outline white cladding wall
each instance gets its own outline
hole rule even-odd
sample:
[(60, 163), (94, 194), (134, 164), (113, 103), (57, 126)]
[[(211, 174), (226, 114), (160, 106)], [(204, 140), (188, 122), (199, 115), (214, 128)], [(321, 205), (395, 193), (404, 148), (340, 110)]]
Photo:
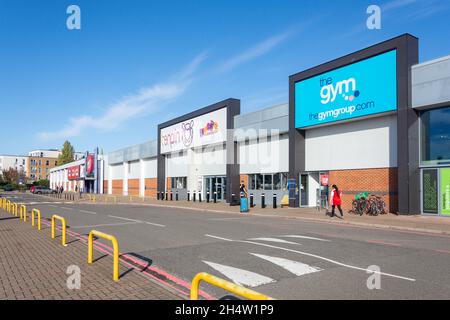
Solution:
[(140, 162), (138, 161), (131, 161), (133, 162), (129, 162), (129, 168), (128, 179), (139, 179), (140, 177)]
[(166, 176), (169, 177), (187, 177), (189, 168), (188, 163), (189, 163), (188, 158), (188, 153), (190, 150), (186, 151), (188, 152), (184, 152), (181, 154), (177, 153), (168, 155), (166, 158)]
[(192, 160), (191, 165), (193, 170), (192, 171), (196, 173), (197, 176), (209, 176), (226, 175), (226, 151), (223, 144), (213, 146), (209, 146), (202, 151), (201, 147), (192, 151)]
[(306, 171), (334, 170), (347, 169), (381, 168), (397, 166), (397, 120), (396, 115), (385, 116), (323, 127), (307, 130), (305, 135)]
[(244, 141), (239, 143), (238, 160), (240, 164), (240, 174), (265, 173), (289, 172), (289, 144), (288, 135), (283, 135), (279, 137), (271, 137), (270, 141), (261, 139), (258, 144), (256, 140), (250, 141), (247, 146)]
[(111, 179), (114, 180), (119, 180), (124, 178), (124, 168), (123, 164), (118, 164), (120, 165), (112, 165), (111, 168)]
[(155, 158), (153, 159), (144, 159), (143, 162), (143, 167), (145, 175), (143, 176), (146, 178), (157, 178), (157, 159)]

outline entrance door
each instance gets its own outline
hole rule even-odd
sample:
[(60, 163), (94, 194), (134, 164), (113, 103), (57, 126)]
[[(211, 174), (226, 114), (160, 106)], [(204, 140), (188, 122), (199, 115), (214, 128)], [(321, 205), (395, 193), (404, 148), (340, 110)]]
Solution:
[(204, 185), (205, 193), (208, 192), (210, 193), (210, 199), (213, 199), (214, 195), (214, 192), (217, 192), (217, 201), (225, 200), (226, 198), (226, 177), (223, 177), (220, 176), (216, 177), (205, 177), (204, 181), (205, 183)]
[(309, 187), (308, 182), (308, 174), (301, 174), (300, 179), (300, 206), (308, 206), (309, 203), (308, 198), (308, 191)]

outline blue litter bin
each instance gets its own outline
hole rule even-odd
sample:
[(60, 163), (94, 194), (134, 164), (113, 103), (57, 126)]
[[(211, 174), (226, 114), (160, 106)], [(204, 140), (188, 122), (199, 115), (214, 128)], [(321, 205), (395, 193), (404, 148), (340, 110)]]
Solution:
[(241, 213), (245, 213), (249, 212), (248, 203), (248, 199), (246, 197), (242, 197), (240, 200), (240, 211)]

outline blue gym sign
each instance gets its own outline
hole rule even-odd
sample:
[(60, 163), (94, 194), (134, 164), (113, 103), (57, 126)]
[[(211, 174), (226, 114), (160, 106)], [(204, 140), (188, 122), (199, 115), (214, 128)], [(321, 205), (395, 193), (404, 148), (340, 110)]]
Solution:
[(295, 83), (295, 128), (303, 128), (382, 113), (393, 111), (397, 110), (397, 50), (393, 50), (313, 77)]

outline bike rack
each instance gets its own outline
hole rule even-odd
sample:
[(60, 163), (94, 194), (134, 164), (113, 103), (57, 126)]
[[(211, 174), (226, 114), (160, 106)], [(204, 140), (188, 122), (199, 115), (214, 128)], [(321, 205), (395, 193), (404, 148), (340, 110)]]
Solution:
[(13, 209), (12, 210), (12, 214), (16, 216), (18, 216), (18, 204), (14, 202), (12, 205)]
[(219, 278), (207, 273), (198, 273), (194, 278), (192, 282), (191, 290), (190, 295), (191, 300), (198, 300), (199, 285), (202, 280), (210, 284), (250, 300), (275, 300), (268, 296), (261, 294), (257, 292), (237, 285), (228, 281)]
[(26, 205), (22, 205), (24, 204), (20, 205), (20, 219), (22, 219), (25, 223), (27, 220), (27, 212)]
[(66, 241), (66, 222), (65, 218), (61, 217), (57, 215), (53, 215), (52, 218), (51, 222), (52, 234), (51, 232), (52, 239), (55, 239), (55, 220), (57, 220), (61, 221), (62, 225), (62, 244), (63, 246), (67, 246)]
[(38, 220), (38, 230), (41, 230), (41, 214), (40, 210), (34, 208), (34, 210), (33, 208), (31, 213), (32, 221), (32, 225), (34, 228), (35, 224), (35, 213), (37, 214)]
[(113, 280), (118, 282), (119, 278), (119, 247), (117, 239), (113, 236), (99, 231), (93, 230), (89, 233), (88, 242), (88, 264), (92, 265), (93, 259), (93, 238), (94, 236), (108, 240), (112, 241), (113, 247)]

